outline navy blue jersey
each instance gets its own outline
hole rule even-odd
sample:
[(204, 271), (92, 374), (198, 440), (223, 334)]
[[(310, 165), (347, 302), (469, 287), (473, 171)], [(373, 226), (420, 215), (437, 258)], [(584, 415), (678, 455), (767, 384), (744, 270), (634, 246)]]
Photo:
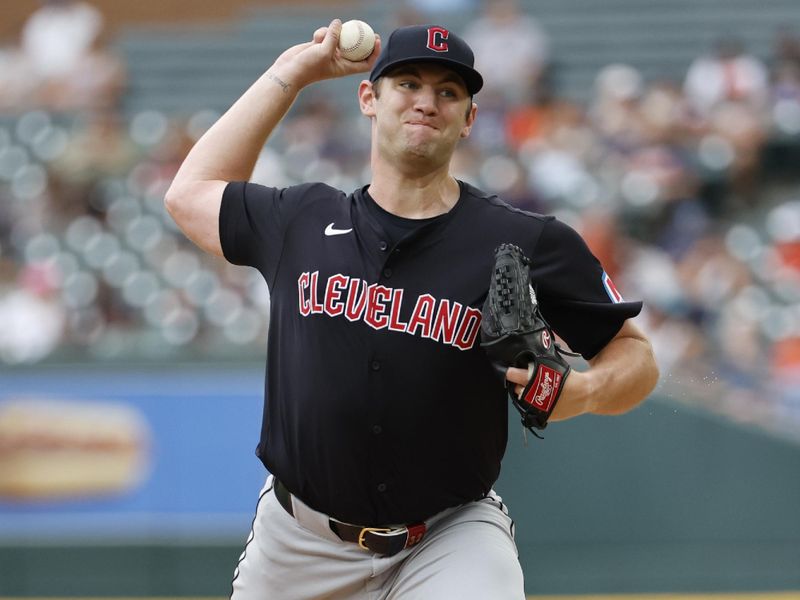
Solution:
[(365, 187), (349, 195), (320, 183), (277, 189), (235, 181), (225, 188), (220, 215), (220, 235), (224, 256), (232, 263), (256, 267), (266, 279), (271, 295), (263, 425), (257, 453), (265, 466), (311, 507), (347, 522), (373, 526), (415, 522), (446, 508), (485, 496), (497, 478), (507, 439), (507, 400), (505, 388), (479, 346), (480, 311), (487, 294), (495, 247), (506, 241), (520, 246), (532, 260), (531, 275), (545, 319), (572, 349), (590, 359), (616, 334), (624, 320), (639, 313), (642, 303), (623, 301), (580, 236), (559, 220), (519, 210), (460, 181), (461, 197), (449, 213), (423, 223), (393, 244), (369, 205)]

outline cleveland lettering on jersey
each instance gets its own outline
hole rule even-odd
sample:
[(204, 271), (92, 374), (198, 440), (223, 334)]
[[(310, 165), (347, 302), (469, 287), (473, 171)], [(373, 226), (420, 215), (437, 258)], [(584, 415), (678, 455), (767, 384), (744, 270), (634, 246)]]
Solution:
[(466, 351), (473, 347), (480, 329), (481, 317), (480, 310), (449, 299), (437, 299), (429, 294), (422, 294), (416, 298), (408, 320), (404, 322), (400, 316), (404, 301), (404, 289), (392, 288), (375, 283), (369, 285), (365, 280), (336, 273), (320, 284), (318, 271), (301, 273), (297, 280), (299, 314), (305, 317), (317, 314), (324, 314), (330, 317), (344, 317), (352, 322), (362, 321), (374, 329), (379, 330), (385, 328), (395, 332), (417, 335)]

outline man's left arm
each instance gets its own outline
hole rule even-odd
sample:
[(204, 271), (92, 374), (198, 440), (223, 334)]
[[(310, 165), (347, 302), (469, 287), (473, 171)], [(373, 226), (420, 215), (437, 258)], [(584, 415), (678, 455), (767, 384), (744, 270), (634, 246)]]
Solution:
[[(573, 369), (566, 379), (561, 395), (549, 420), (553, 421), (562, 420), (588, 413), (608, 415), (622, 414), (632, 409), (646, 398), (654, 388), (658, 380), (659, 374), (652, 348), (648, 338), (629, 318), (617, 333), (598, 354), (588, 361), (590, 369), (582, 372)], [(517, 393), (521, 392), (528, 379), (528, 370), (510, 367), (506, 376), (508, 380), (518, 384)]]

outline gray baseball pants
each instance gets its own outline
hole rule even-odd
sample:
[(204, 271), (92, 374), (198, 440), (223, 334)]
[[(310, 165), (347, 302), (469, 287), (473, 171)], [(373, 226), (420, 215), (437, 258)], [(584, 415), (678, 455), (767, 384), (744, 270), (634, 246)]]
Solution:
[(269, 476), (260, 496), (251, 532), (234, 575), (231, 600), (446, 600), (525, 600), (523, 577), (513, 536), (513, 524), (500, 497), (492, 492), (486, 498), (443, 511), (427, 521), (428, 530), (421, 543), (389, 557), (378, 556), (361, 548), (356, 544), (342, 541), (330, 528), (327, 516), (311, 509), (296, 498), (292, 498), (294, 517), (288, 514), (278, 502), (273, 490), (273, 477)]

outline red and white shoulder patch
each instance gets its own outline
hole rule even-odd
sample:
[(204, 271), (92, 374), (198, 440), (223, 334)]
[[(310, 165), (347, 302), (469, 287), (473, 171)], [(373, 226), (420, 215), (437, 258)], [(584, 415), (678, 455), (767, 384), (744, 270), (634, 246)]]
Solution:
[(622, 296), (607, 273), (603, 270), (602, 277), (602, 282), (605, 289), (610, 299), (615, 303), (620, 303), (624, 301)]

